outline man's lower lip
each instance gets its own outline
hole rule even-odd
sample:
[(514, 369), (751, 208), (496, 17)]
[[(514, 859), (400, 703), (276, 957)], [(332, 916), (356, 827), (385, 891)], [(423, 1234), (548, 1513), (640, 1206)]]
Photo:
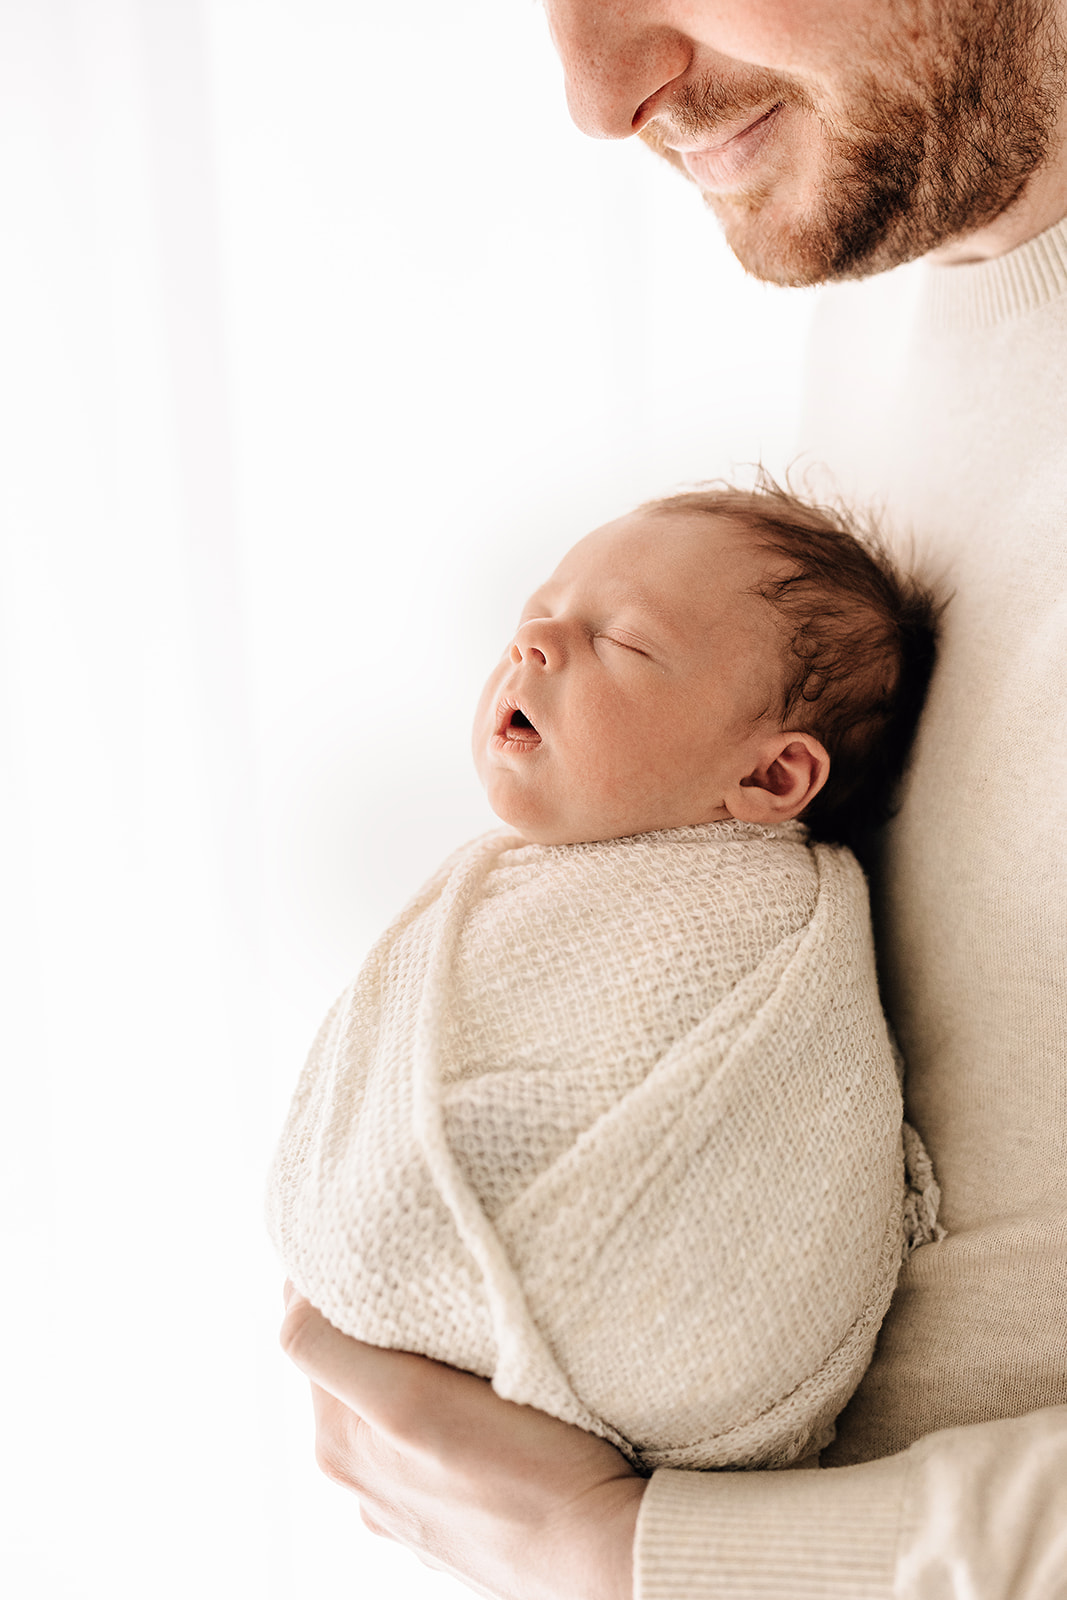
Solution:
[(703, 192), (726, 193), (743, 186), (750, 177), (767, 137), (774, 129), (781, 106), (778, 104), (721, 146), (704, 150), (684, 150), (678, 153), (686, 170)]

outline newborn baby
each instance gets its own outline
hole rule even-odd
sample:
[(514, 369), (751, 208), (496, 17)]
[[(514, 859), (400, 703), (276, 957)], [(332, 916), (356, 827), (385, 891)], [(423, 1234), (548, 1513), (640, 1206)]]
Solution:
[(647, 505), (583, 538), (530, 600), (476, 710), (473, 755), (493, 809), (507, 825), (454, 854), (388, 930), (321, 1029), (295, 1096), (271, 1177), (271, 1228), (292, 1282), (346, 1335), (421, 1353), (492, 1379), (498, 1392), (607, 1437), (640, 1467), (786, 1466), (820, 1450), (867, 1363), (906, 1247), (936, 1235), (936, 1191), (920, 1144), (903, 1123), (895, 1060), (879, 1004), (864, 880), (847, 842), (885, 818), (919, 712), (933, 657), (933, 604), (834, 516), (770, 487), (700, 491)]

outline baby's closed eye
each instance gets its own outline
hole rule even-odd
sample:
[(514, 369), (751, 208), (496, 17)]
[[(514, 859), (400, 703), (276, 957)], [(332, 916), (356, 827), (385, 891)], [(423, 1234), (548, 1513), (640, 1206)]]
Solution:
[(617, 645), (638, 655), (647, 656), (649, 652), (638, 639), (619, 630), (615, 630), (610, 633), (601, 633), (596, 636), (609, 643)]

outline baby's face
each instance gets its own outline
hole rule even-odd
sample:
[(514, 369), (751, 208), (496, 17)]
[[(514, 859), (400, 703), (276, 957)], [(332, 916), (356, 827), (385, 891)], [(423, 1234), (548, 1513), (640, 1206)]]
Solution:
[(495, 813), (533, 843), (555, 844), (605, 839), (728, 818), (768, 731), (783, 685), (782, 646), (772, 606), (751, 591), (770, 563), (744, 529), (726, 520), (682, 512), (633, 513), (594, 532), (577, 544), (525, 606), (513, 640), (481, 693), (472, 741), (477, 769)]

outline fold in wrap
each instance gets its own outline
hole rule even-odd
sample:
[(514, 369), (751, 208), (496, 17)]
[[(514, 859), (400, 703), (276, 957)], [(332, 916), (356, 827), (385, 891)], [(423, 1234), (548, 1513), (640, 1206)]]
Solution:
[(820, 1448), (868, 1362), (905, 1244), (905, 1187), (898, 1078), (877, 991), (864, 876), (848, 851), (809, 843), (799, 823), (770, 830), (731, 821), (582, 845), (532, 846), (504, 830), (478, 839), (451, 858), (387, 931), (323, 1025), (299, 1084), (271, 1176), (270, 1227), (292, 1281), (343, 1332), (382, 1346), (416, 1351), (489, 1378), (498, 1392), (610, 1439), (641, 1467), (783, 1466)]

